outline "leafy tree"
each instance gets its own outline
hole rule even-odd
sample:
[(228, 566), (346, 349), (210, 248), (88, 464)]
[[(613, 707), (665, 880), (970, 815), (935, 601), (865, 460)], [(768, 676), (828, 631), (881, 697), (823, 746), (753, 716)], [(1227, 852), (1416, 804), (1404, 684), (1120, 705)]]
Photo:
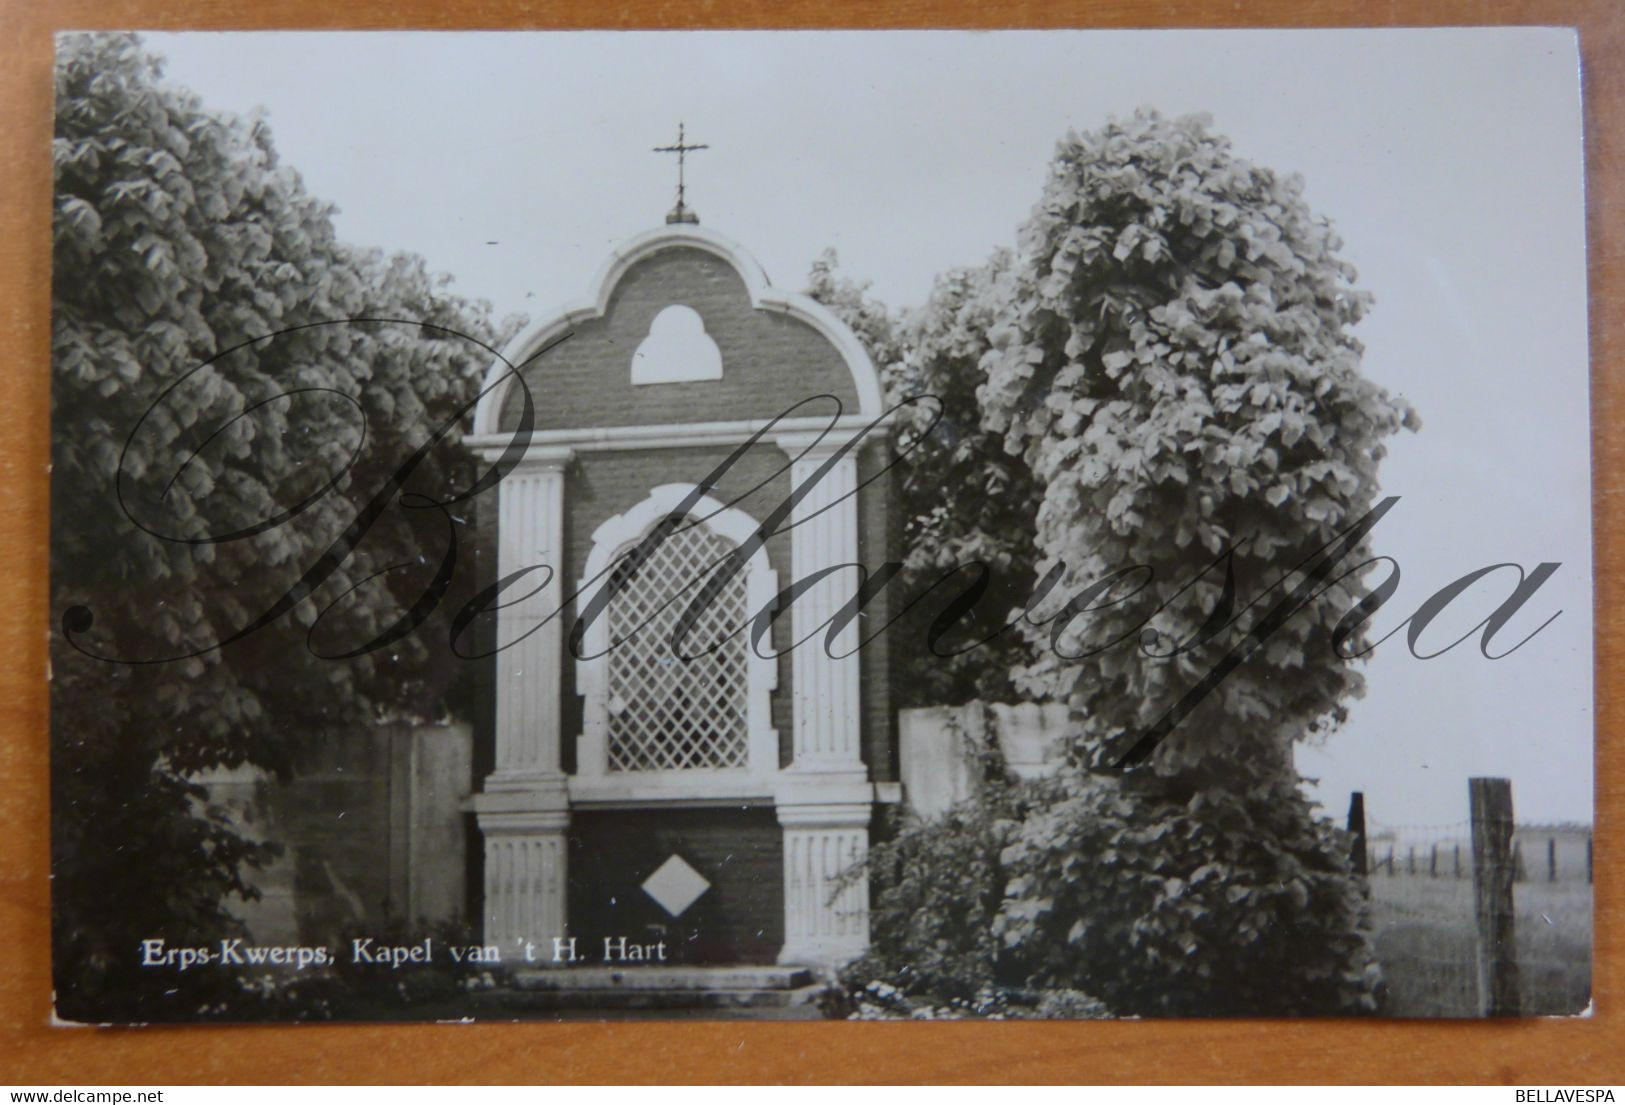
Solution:
[[(985, 429), (977, 390), (983, 380), (979, 362), (991, 347), (987, 334), (1008, 300), (1013, 254), (1001, 249), (985, 265), (952, 270), (940, 276), (926, 305), (896, 318), (866, 295), (867, 287), (836, 276), (836, 255), (828, 250), (813, 267), (809, 293), (840, 316), (863, 341), (880, 372), (889, 404), (928, 395), (935, 401), (912, 404), (899, 411), (903, 444), (897, 470), (903, 570), (894, 582), (896, 607), (906, 609), (892, 631), (910, 646), (899, 651), (898, 706), (957, 704), (973, 699), (1003, 703), (1018, 698), (1010, 673), (1030, 659), (1028, 641), (1008, 627), (1035, 583), (1034, 522), (1039, 494), (1024, 459), (1005, 452), (1002, 434)], [(956, 595), (981, 581), (987, 590), (934, 652), (926, 646), (932, 622)]]
[[(1025, 686), (1069, 700), (1078, 729), (1069, 800), (1026, 821), (1004, 857), (1012, 873), (1000, 927), (1007, 941), (1037, 955), (1039, 981), (1080, 986), (1125, 1012), (1287, 1012), (1369, 1008), (1375, 979), (1344, 839), (1315, 818), (1298, 791), (1291, 745), (1337, 723), (1363, 684), (1347, 655), (1365, 643), (1357, 633), (1335, 651), (1332, 632), (1360, 596), (1361, 569), (1344, 572), (1268, 634), (1262, 618), (1290, 586), (1279, 581), (1372, 508), (1384, 439), (1416, 416), (1360, 374), (1361, 346), (1349, 331), (1370, 304), (1332, 231), (1303, 201), (1301, 182), (1238, 158), (1202, 117), (1169, 120), (1149, 111), (1060, 143), (1043, 196), (1025, 227), (1007, 308), (994, 328), (981, 395), (986, 420), (1029, 465), (1042, 493), (1035, 526), (1040, 573), (1056, 580), (1055, 602), (1025, 626), (1038, 658), (1020, 676)], [(1256, 627), (1265, 639), (1135, 768), (1103, 775)], [(1363, 540), (1340, 571), (1367, 559)]]
[[(314, 741), (336, 739), (388, 709), (419, 715), (442, 711), (455, 673), (442, 642), (391, 633), (435, 586), (446, 551), (470, 522), (471, 502), (437, 508), (471, 486), (475, 467), (448, 432), (392, 490), (390, 475), (470, 406), (497, 336), (486, 309), (448, 293), (415, 258), (355, 249), (335, 240), (330, 208), (307, 195), (297, 174), (279, 161), (265, 122), (206, 111), (194, 95), (162, 82), (160, 65), (132, 35), (87, 34), (60, 38), (56, 77), (53, 315), (53, 859), (58, 1007), (68, 1017), (194, 1015), (214, 972), (142, 972), (139, 941), (154, 936), (181, 947), (235, 931), (228, 897), (253, 894), (250, 871), (271, 855), (208, 806), (198, 773), (248, 763), (286, 775)], [(350, 553), (307, 591), (297, 587), (378, 494), (383, 508)], [(297, 601), (262, 629), (215, 648), (274, 609), (285, 594)], [(411, 322), (326, 323), (363, 318)]]
[[(1208, 622), (1223, 595), (1225, 573), (1257, 595), (1372, 508), (1384, 438), (1416, 417), (1360, 373), (1361, 344), (1349, 332), (1371, 302), (1336, 252), (1342, 243), (1302, 200), (1302, 181), (1238, 159), (1202, 116), (1170, 121), (1144, 110), (1131, 119), (1061, 143), (1040, 203), (1022, 232), (1022, 254), (1008, 311), (995, 328), (982, 393), (987, 421), (1027, 460), (1042, 490), (1036, 525), (1040, 573), (1059, 572), (1055, 594), (1070, 596), (1126, 570), (1131, 571), (1077, 616), (1026, 626), (1041, 648), (1025, 682), (1068, 698), (1086, 724), (1089, 759), (1115, 758), (1123, 738), (1145, 731), (1249, 629), (1272, 602), (1236, 603), (1239, 616), (1215, 632)], [(1321, 591), (1221, 685), (1156, 752), (1164, 773), (1210, 770), (1224, 777), (1246, 764), (1274, 777), (1290, 771), (1292, 742), (1336, 719), (1363, 683), (1350, 662), (1329, 648), (1330, 632), (1354, 604), (1363, 572), (1352, 572)]]
[[(1360, 375), (1361, 346), (1350, 331), (1370, 305), (1329, 226), (1306, 207), (1300, 182), (1238, 158), (1202, 117), (1169, 121), (1151, 111), (1060, 143), (1044, 193), (1012, 254), (942, 277), (929, 305), (887, 329), (886, 383), (895, 397), (925, 391), (943, 397), (944, 415), (905, 469), (910, 584), (919, 594), (926, 570), (973, 557), (1032, 568), (998, 606), (1024, 606), (1020, 646), (975, 654), (945, 685), (983, 689), (999, 680), (976, 660), (1013, 664), (1023, 691), (1069, 701), (1077, 730), (1064, 778), (1033, 794), (1020, 817), (961, 809), (948, 824), (900, 835), (906, 875), (877, 885), (877, 919), (896, 915), (869, 968), (892, 987), (956, 993), (1016, 969), (1038, 988), (1087, 991), (1125, 1014), (1299, 1013), (1369, 1010), (1379, 986), (1344, 834), (1312, 812), (1291, 761), (1293, 743), (1336, 726), (1363, 682), (1349, 659), (1367, 643), (1358, 631), (1333, 648), (1337, 626), (1359, 597), (1370, 540), (1356, 541), (1331, 579), (1285, 606), (1293, 615), (1273, 626), (1264, 617), (1300, 580), (1313, 555), (1372, 510), (1386, 435), (1417, 424), (1414, 413)], [(1002, 947), (941, 940), (906, 919), (928, 888), (907, 873), (939, 867), (1005, 886), (993, 929)], [(1234, 648), (1243, 659), (1139, 762), (1142, 738)], [(867, 319), (860, 288), (835, 296), (848, 318)], [(910, 957), (942, 967), (932, 978), (897, 973)]]

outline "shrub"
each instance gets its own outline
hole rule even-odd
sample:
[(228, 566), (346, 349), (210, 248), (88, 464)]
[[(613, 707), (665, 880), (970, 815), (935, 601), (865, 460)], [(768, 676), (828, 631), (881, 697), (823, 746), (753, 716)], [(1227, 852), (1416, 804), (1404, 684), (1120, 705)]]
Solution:
[(842, 978), (855, 1000), (923, 995), (942, 1003), (972, 1003), (992, 987), (1009, 979), (999, 972), (999, 946), (991, 928), (1003, 895), (1004, 876), (998, 859), (1031, 795), (1009, 772), (986, 714), (979, 732), (960, 732), (976, 792), (938, 817), (923, 819), (910, 812), (890, 816), (863, 867), (848, 874), (871, 879), (871, 943), (868, 952), (845, 971)]
[[(848, 876), (871, 879), (871, 943), (867, 953), (844, 970), (831, 1012), (863, 1019), (926, 1019), (1041, 1016), (1040, 1008), (1058, 1009), (1066, 1005), (1027, 991), (1023, 955), (1002, 945), (994, 926), (1003, 904), (1007, 875), (1000, 856), (1017, 836), (1021, 820), (1043, 797), (1049, 784), (1018, 781), (1008, 770), (992, 731), (990, 715), (985, 715), (981, 732), (962, 734), (976, 789), (972, 796), (932, 819), (905, 812), (870, 850), (866, 865)], [(1070, 1004), (1076, 1009), (1089, 1007), (1090, 998)]]
[(1019, 952), (1036, 987), (1085, 989), (1124, 1015), (1257, 1015), (1347, 1014), (1375, 1011), (1380, 975), (1366, 935), (1366, 898), (1348, 863), (1349, 837), (1315, 814), (1295, 786), (1261, 783), (1241, 793), (1222, 788), (1186, 789), (1152, 776), (1116, 777), (1070, 772), (1059, 800), (1029, 812), (999, 859), (1011, 877), (995, 929), (1006, 950)]
[(927, 995), (942, 1001), (970, 1001), (1002, 980), (998, 968), (999, 946), (992, 929), (1002, 901), (1004, 880), (998, 861), (1012, 824), (990, 805), (972, 799), (935, 818), (925, 821), (911, 815), (895, 836), (872, 849), (868, 864), (874, 903), (871, 913), (872, 942), (867, 954), (848, 969), (847, 977), (857, 991), (877, 980), (896, 988), (901, 995)]

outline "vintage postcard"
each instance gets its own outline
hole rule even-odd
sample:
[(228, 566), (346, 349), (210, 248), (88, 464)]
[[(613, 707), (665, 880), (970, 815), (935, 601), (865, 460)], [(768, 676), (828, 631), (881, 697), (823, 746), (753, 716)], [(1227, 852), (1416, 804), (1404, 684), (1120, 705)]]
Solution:
[(1586, 267), (1578, 55), (1572, 31), (1527, 28), (1317, 32), (767, 33), (71, 33), (57, 37), (55, 66), (51, 638), (54, 985), (59, 1023), (708, 1018), (1477, 1017), (1587, 1015), (1592, 994), (1593, 648)]

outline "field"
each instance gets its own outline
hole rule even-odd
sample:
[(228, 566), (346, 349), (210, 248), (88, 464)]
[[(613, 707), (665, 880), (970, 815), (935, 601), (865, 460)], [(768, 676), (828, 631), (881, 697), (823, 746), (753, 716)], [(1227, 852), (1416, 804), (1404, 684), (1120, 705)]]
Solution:
[[(1387, 982), (1386, 1014), (1404, 1017), (1472, 1017), (1478, 1015), (1472, 884), (1470, 878), (1430, 878), (1423, 875), (1389, 875), (1378, 872), (1370, 875), (1375, 941)], [(1524, 1015), (1571, 1015), (1583, 1011), (1590, 1001), (1593, 887), (1584, 881), (1528, 881), (1515, 883), (1516, 939)]]

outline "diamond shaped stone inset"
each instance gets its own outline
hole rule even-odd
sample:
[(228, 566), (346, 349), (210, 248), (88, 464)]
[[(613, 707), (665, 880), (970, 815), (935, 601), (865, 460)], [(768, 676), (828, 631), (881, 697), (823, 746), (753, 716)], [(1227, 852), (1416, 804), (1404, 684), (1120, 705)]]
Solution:
[(678, 855), (672, 854), (642, 885), (642, 889), (673, 918), (678, 917), (692, 905), (711, 885), (703, 876)]

